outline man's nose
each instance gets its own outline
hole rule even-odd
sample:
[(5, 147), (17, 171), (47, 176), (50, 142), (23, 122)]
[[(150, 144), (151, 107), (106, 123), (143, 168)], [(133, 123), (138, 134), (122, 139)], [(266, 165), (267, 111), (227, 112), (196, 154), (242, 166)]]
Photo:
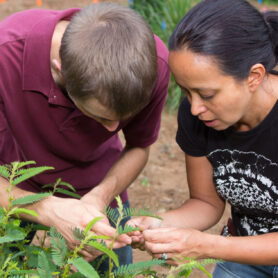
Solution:
[(102, 124), (107, 130), (111, 132), (115, 131), (118, 127), (119, 125), (119, 121), (112, 121), (108, 123), (102, 123)]

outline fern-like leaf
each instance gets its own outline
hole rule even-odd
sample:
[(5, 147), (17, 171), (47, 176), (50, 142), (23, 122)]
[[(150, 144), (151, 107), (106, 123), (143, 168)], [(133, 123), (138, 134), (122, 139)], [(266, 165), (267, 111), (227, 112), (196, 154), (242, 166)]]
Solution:
[(187, 261), (186, 263), (182, 264), (181, 264), (173, 271), (181, 271), (175, 275), (178, 277), (184, 277), (182, 276), (177, 276), (179, 275), (183, 275), (183, 273), (190, 273), (195, 269), (199, 269), (203, 272), (209, 277), (212, 277), (210, 273), (205, 270), (204, 266), (216, 263), (217, 262), (223, 262), (220, 260), (214, 259), (210, 259), (198, 260), (198, 261), (193, 258), (191, 258), (183, 257), (182, 259), (178, 258), (179, 259), (176, 259), (179, 263), (183, 261)]
[(138, 227), (133, 227), (128, 225), (127, 224), (124, 228), (121, 226), (118, 227), (118, 233), (119, 235), (124, 234), (126, 234), (131, 232), (140, 230), (140, 228)]
[(125, 208), (124, 211), (124, 217), (128, 217), (141, 216), (147, 216), (155, 218), (162, 220), (162, 218), (160, 216), (156, 215), (145, 209), (128, 208)]
[(95, 269), (85, 260), (83, 258), (79, 257), (69, 262), (72, 264), (76, 267), (78, 271), (86, 277), (89, 278), (99, 278), (99, 276)]
[(151, 267), (157, 265), (161, 265), (165, 264), (165, 261), (163, 260), (154, 259), (154, 260), (138, 262), (133, 264), (123, 265), (117, 268), (114, 272), (114, 274), (118, 275), (131, 274), (137, 273), (139, 271), (150, 268)]
[(28, 195), (24, 197), (18, 198), (12, 201), (12, 206), (19, 205), (24, 205), (34, 203), (39, 201), (53, 194), (50, 193), (48, 192), (44, 193), (39, 193), (31, 195)]
[(81, 241), (85, 239), (84, 231), (78, 228), (79, 227), (73, 227), (75, 228), (71, 229), (74, 237), (77, 241)]
[(3, 165), (1, 165), (0, 168), (0, 176), (4, 177), (4, 178), (8, 179), (10, 175), (10, 173), (7, 167)]
[(114, 251), (107, 248), (103, 243), (96, 241), (92, 241), (88, 242), (88, 245), (95, 248), (96, 249), (100, 251), (110, 257), (114, 262), (116, 266), (119, 266), (119, 262), (118, 257)]
[(51, 249), (51, 253), (53, 260), (57, 266), (61, 267), (61, 266), (65, 265), (65, 259), (67, 251), (67, 246), (65, 240), (59, 232), (53, 227), (50, 230), (50, 235), (51, 239), (50, 242), (52, 247)]
[(31, 171), (26, 173), (14, 179), (12, 182), (13, 185), (16, 185), (30, 178), (43, 172), (47, 170), (51, 170), (54, 169), (53, 167), (43, 166), (39, 167), (35, 167), (31, 168), (33, 170)]
[(43, 274), (43, 277), (48, 278), (52, 278), (52, 276), (49, 264), (48, 259), (44, 251), (41, 251), (38, 256), (38, 270), (40, 273), (40, 275)]
[(111, 220), (115, 225), (119, 216), (118, 212), (117, 210), (110, 207), (106, 207), (105, 211), (104, 212), (104, 213), (110, 221)]
[(11, 270), (10, 273), (12, 275), (25, 275), (22, 277), (26, 277), (26, 276), (26, 275), (30, 274), (30, 276), (28, 276), (27, 277), (31, 277), (39, 272), (35, 271), (36, 270)]
[(117, 201), (118, 209), (119, 216), (120, 216), (122, 220), (124, 211), (123, 207), (123, 204), (120, 196), (119, 195), (115, 197), (116, 201)]

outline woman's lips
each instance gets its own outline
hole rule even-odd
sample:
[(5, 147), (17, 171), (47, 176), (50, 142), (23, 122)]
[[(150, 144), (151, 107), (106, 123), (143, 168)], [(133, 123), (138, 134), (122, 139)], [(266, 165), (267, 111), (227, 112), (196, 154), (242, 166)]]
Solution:
[(212, 120), (208, 121), (204, 120), (203, 121), (205, 125), (210, 127), (215, 125), (216, 120)]

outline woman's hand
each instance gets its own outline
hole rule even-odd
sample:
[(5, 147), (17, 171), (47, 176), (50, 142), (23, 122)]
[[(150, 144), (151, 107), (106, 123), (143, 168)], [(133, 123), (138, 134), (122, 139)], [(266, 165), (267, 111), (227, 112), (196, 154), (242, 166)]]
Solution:
[(161, 225), (162, 220), (156, 218), (150, 217), (137, 217), (128, 221), (126, 225), (128, 225), (134, 227), (139, 227), (139, 229), (141, 230), (132, 232), (128, 235), (130, 235), (132, 239), (132, 244), (131, 244), (133, 248), (137, 248), (141, 250), (145, 250), (144, 242), (144, 238), (142, 232), (143, 231), (147, 229), (150, 229), (159, 228)]
[(203, 258), (204, 254), (202, 250), (204, 241), (205, 243), (206, 234), (194, 229), (172, 228), (158, 228), (160, 229), (147, 230), (143, 231), (143, 236), (145, 243), (145, 247), (148, 252), (155, 258), (162, 258), (162, 254), (166, 254), (167, 259), (166, 260), (168, 264), (177, 266), (176, 265), (186, 262), (186, 258)]

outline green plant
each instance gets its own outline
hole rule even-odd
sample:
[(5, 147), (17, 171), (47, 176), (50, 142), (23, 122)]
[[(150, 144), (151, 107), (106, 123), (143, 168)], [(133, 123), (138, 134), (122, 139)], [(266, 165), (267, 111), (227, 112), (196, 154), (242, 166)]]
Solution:
[(148, 178), (149, 177), (144, 177), (146, 176), (142, 177), (141, 184), (143, 187), (150, 187), (150, 182)]
[[(140, 262), (128, 265), (119, 266), (118, 258), (113, 249), (113, 245), (117, 237), (121, 234), (131, 232), (139, 229), (129, 226), (121, 227), (120, 223), (122, 219), (132, 216), (143, 216), (158, 217), (148, 211), (141, 209), (124, 209), (120, 197), (116, 197), (118, 205), (118, 211), (109, 207), (104, 212), (116, 226), (116, 232), (109, 247), (105, 245), (104, 239), (110, 239), (106, 236), (96, 235), (91, 229), (95, 223), (102, 218), (98, 217), (89, 222), (84, 230), (74, 229), (73, 234), (75, 238), (79, 243), (74, 250), (68, 248), (65, 240), (62, 236), (54, 227), (48, 228), (41, 225), (31, 224), (21, 228), (21, 221), (18, 214), (28, 214), (35, 217), (38, 215), (34, 211), (24, 208), (25, 205), (32, 204), (52, 195), (57, 192), (67, 194), (72, 196), (74, 189), (71, 185), (59, 179), (52, 185), (46, 185), (45, 188), (52, 188), (50, 192), (34, 194), (16, 199), (12, 198), (12, 191), (15, 186), (28, 179), (47, 170), (54, 169), (51, 167), (29, 167), (36, 163), (33, 161), (25, 162), (14, 162), (9, 165), (4, 165), (0, 166), (0, 175), (8, 180), (10, 185), (7, 190), (8, 194), (9, 204), (7, 208), (0, 208), (0, 277), (26, 278), (29, 277), (52, 278), (50, 277), (63, 278), (67, 277), (72, 278), (129, 278), (139, 275), (146, 277), (158, 277), (156, 271), (149, 269), (155, 265), (164, 265), (165, 261), (156, 259), (144, 262)], [(104, 254), (103, 258), (108, 257), (109, 261), (109, 270), (103, 274), (99, 274), (96, 268), (86, 261), (79, 253), (84, 247), (97, 249)], [(35, 230), (43, 230), (47, 231), (50, 238), (50, 247), (44, 245), (44, 239), (40, 246), (29, 245), (28, 233)], [(171, 269), (168, 277), (188, 277), (190, 269), (194, 267), (202, 269), (203, 265), (191, 259), (190, 264), (186, 264), (182, 267)], [(75, 198), (81, 196), (74, 194)], [(61, 188), (62, 185), (69, 189)]]
[[(150, 26), (153, 32), (157, 35), (163, 40), (166, 45), (168, 45), (168, 41), (170, 37), (176, 26), (179, 22), (184, 16), (199, 0), (154, 0), (150, 1), (146, 0), (134, 0), (133, 7), (146, 21)], [(180, 103), (183, 96), (180, 89), (176, 84), (174, 80), (173, 76), (171, 76), (169, 86), (167, 101), (167, 106), (170, 111), (176, 110)]]

